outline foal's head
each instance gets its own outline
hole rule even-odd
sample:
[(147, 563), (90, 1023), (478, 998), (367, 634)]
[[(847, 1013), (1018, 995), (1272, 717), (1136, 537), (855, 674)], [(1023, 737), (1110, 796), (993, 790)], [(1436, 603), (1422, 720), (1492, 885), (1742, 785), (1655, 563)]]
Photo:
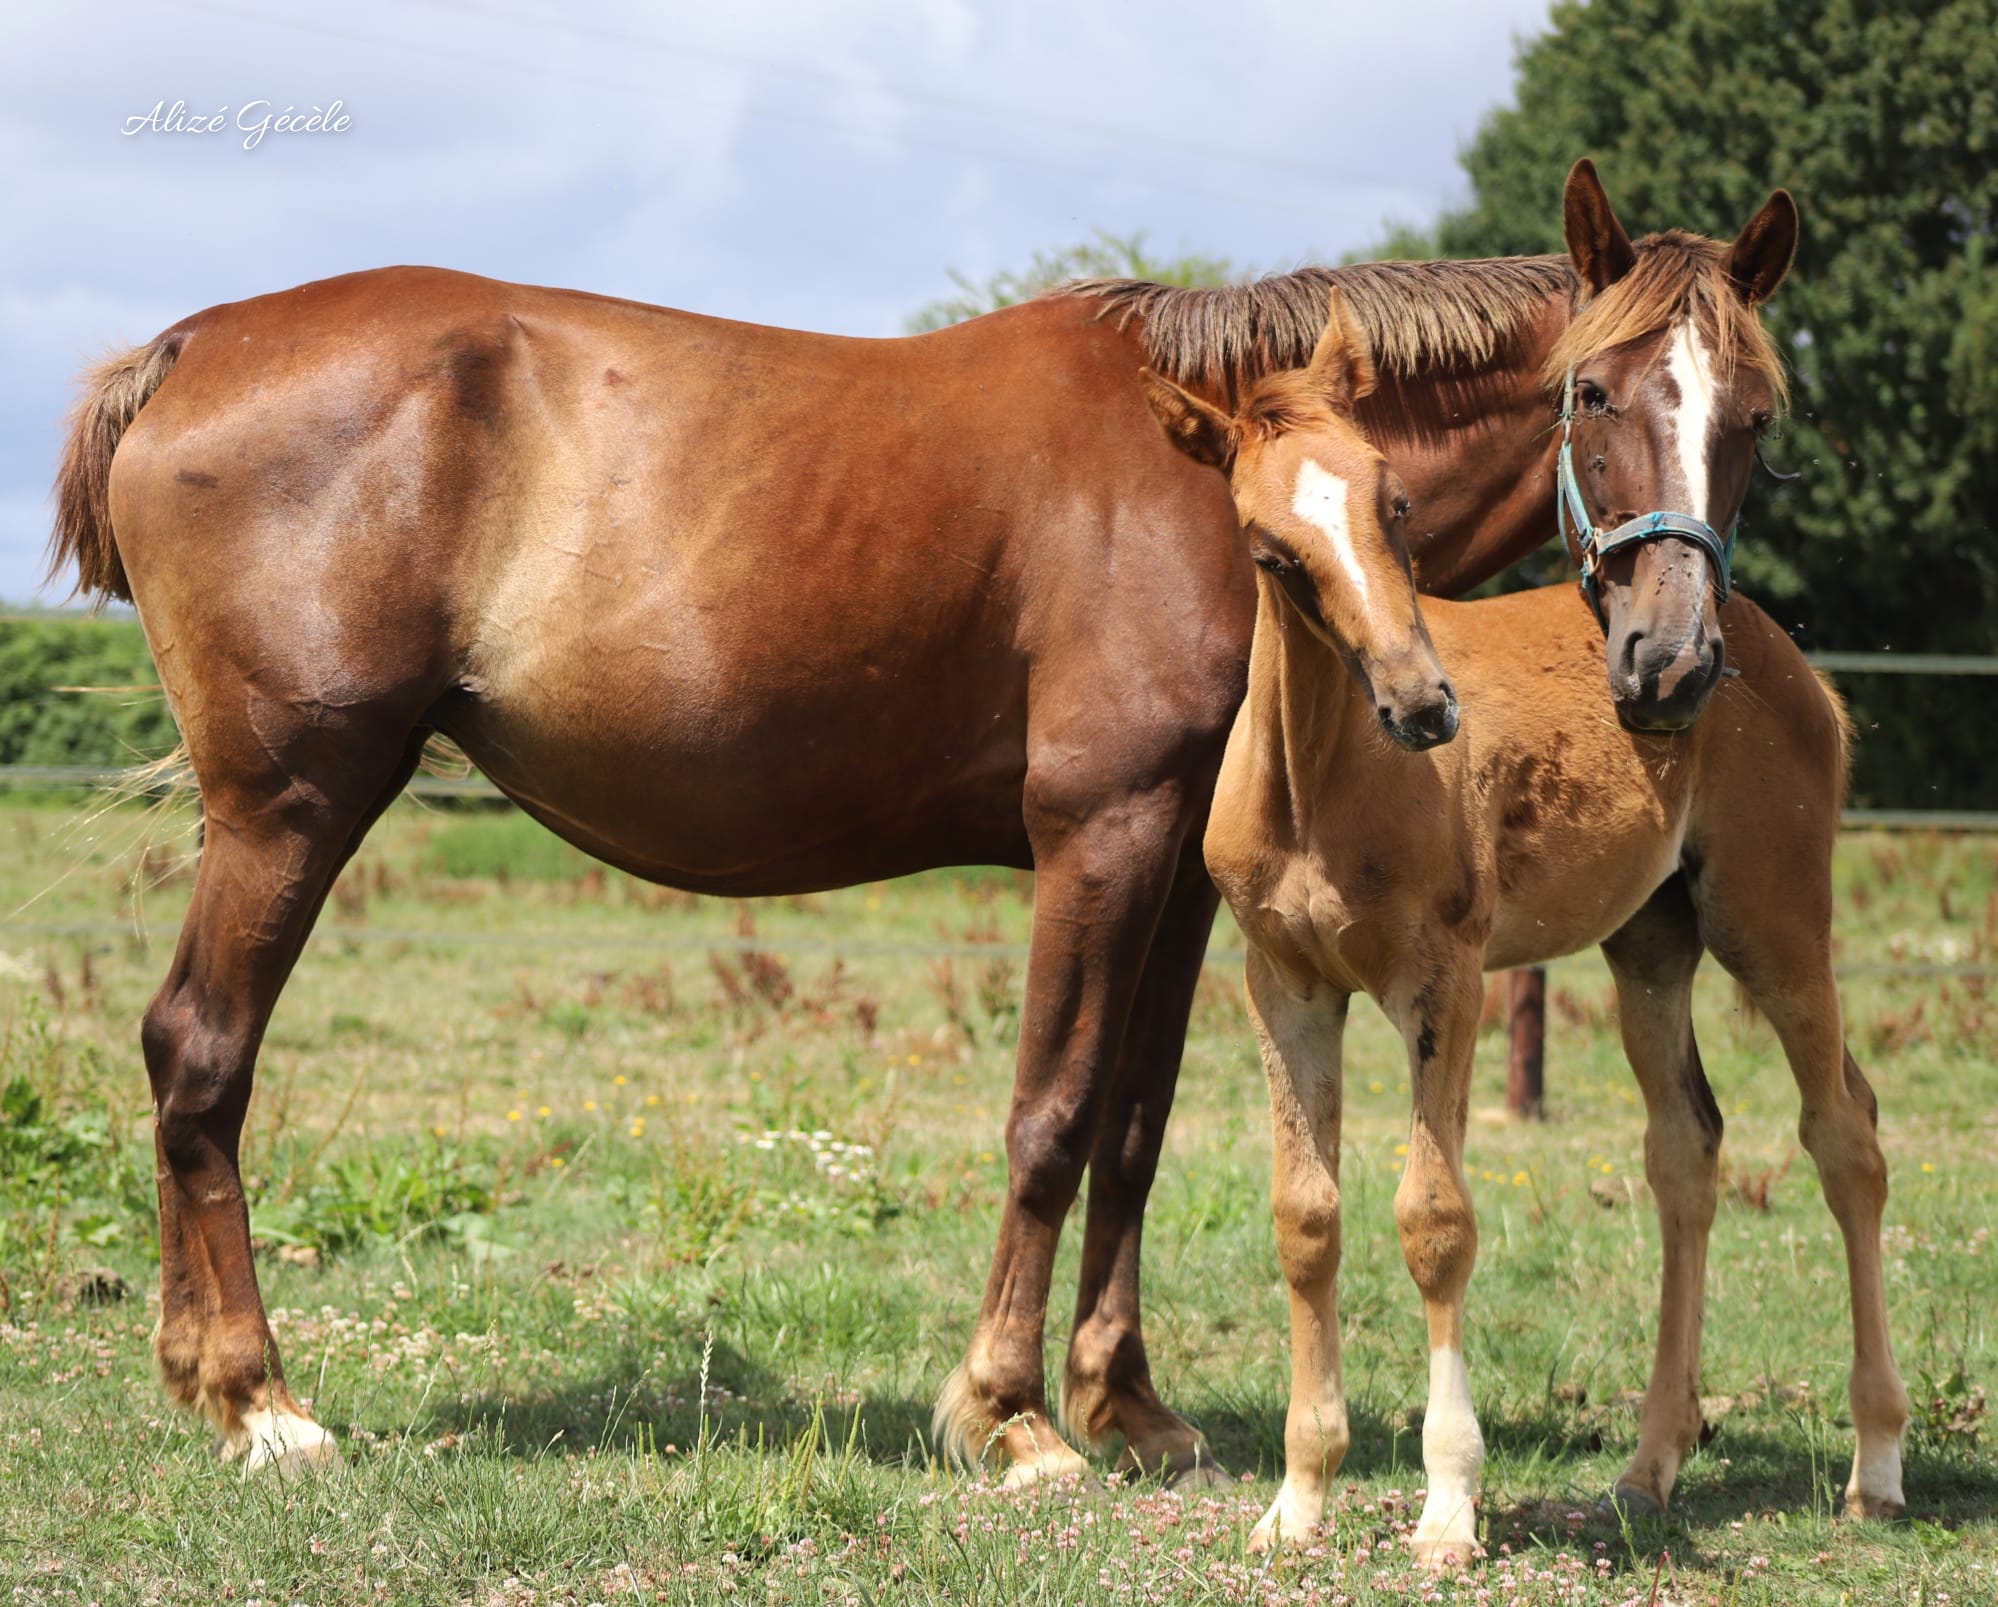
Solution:
[(1232, 417), (1148, 369), (1142, 371), (1148, 400), (1175, 444), (1190, 457), (1226, 471), (1254, 561), (1274, 582), (1308, 627), (1335, 649), (1367, 690), (1381, 725), (1399, 745), (1418, 752), (1450, 740), (1458, 728), (1458, 708), (1420, 615), (1402, 530), (1410, 511), (1405, 487), (1353, 423), (1352, 407), (1375, 387), (1375, 371), (1363, 336), (1335, 288), (1328, 323), (1307, 368), (1268, 375), (1250, 388)]
[[(1788, 271), (1798, 238), (1798, 211), (1788, 192), (1777, 190), (1730, 245), (1674, 230), (1631, 244), (1591, 163), (1583, 160), (1570, 173), (1564, 198), (1566, 236), (1585, 300), (1548, 359), (1546, 377), (1563, 397), (1575, 497), (1568, 521), (1608, 535), (1612, 548), (1593, 572), (1593, 600), (1605, 632), (1611, 691), (1624, 724), (1643, 730), (1680, 730), (1694, 722), (1723, 671), (1723, 652), (1717, 610), (1726, 595), (1734, 525), (1748, 487), (1757, 437), (1784, 405), (1781, 359), (1754, 310), (1774, 293)], [(1616, 546), (1625, 529), (1639, 538)]]

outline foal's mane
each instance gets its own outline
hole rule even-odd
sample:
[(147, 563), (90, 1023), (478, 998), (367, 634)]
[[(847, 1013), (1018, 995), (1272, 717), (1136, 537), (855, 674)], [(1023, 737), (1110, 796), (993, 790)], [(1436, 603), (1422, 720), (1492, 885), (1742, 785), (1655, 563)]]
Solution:
[(1544, 360), (1543, 380), (1558, 393), (1569, 370), (1590, 358), (1691, 319), (1723, 379), (1739, 364), (1758, 372), (1770, 383), (1778, 408), (1788, 405), (1787, 378), (1778, 346), (1725, 272), (1727, 245), (1686, 231), (1671, 230), (1649, 236), (1635, 243), (1636, 263), (1628, 274), (1582, 306)]
[(1084, 279), (1048, 291), (1050, 296), (1098, 299), (1119, 331), (1138, 317), (1148, 363), (1178, 383), (1237, 393), (1270, 372), (1305, 366), (1326, 323), (1329, 291), (1338, 287), (1363, 331), (1377, 363), (1396, 375), (1409, 375), (1433, 364), (1467, 370), (1489, 364), (1547, 297), (1575, 293), (1577, 278), (1564, 255), (1456, 261), (1370, 263), (1337, 268), (1309, 267), (1246, 284), (1213, 288), (1184, 288), (1131, 279)]

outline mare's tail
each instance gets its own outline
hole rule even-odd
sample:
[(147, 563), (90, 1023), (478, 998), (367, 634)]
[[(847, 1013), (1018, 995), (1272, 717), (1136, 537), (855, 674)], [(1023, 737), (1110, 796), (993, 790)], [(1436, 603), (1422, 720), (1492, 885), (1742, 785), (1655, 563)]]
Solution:
[(113, 532), (109, 506), (109, 481), (113, 457), (121, 437), (173, 368), (185, 339), (185, 331), (176, 327), (143, 346), (112, 357), (83, 375), (81, 397), (72, 415), (56, 483), (57, 514), (48, 556), (51, 579), (74, 561), (79, 594), (130, 599), (130, 591)]

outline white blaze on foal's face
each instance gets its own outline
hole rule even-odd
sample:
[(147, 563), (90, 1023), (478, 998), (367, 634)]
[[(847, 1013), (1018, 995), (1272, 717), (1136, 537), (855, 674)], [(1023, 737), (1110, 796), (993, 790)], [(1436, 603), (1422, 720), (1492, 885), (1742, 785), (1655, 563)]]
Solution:
[(1716, 397), (1712, 360), (1691, 319), (1673, 330), (1667, 369), (1679, 393), (1672, 420), (1678, 465), (1683, 481), (1676, 494), (1683, 502), (1669, 495), (1662, 505), (1682, 511), (1704, 521), (1709, 519), (1710, 487), (1709, 458), (1715, 411)]
[(1352, 585), (1355, 608), (1363, 613), (1368, 603), (1368, 578), (1354, 544), (1348, 481), (1307, 456), (1300, 462), (1291, 503), (1292, 514), (1321, 533), (1340, 569)]

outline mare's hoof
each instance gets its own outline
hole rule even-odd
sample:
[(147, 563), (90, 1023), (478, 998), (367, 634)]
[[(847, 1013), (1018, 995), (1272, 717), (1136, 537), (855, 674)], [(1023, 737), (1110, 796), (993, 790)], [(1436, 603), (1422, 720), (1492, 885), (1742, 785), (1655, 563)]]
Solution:
[(1177, 1467), (1169, 1467), (1164, 1482), (1166, 1488), (1188, 1495), (1231, 1488), (1234, 1482), (1219, 1464), (1203, 1456), (1188, 1464)]
[(1655, 1517), (1663, 1514), (1666, 1505), (1653, 1494), (1633, 1485), (1619, 1484), (1597, 1504), (1599, 1513), (1607, 1517)]
[(1886, 1521), (1899, 1520), (1905, 1516), (1905, 1502), (1897, 1497), (1876, 1495), (1870, 1496), (1860, 1492), (1853, 1491), (1847, 1493), (1845, 1509), (1848, 1518), (1863, 1520)]

